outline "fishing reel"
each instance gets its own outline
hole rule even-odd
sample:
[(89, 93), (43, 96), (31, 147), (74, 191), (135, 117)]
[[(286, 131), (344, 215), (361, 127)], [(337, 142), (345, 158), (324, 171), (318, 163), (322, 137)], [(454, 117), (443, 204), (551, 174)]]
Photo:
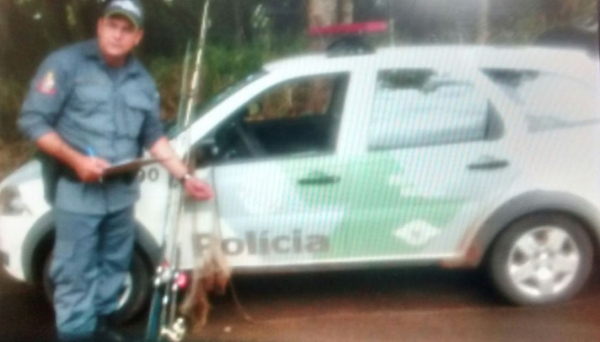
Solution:
[(170, 342), (178, 342), (182, 341), (187, 332), (187, 329), (184, 318), (179, 318), (169, 327), (163, 327), (160, 332), (160, 340), (166, 340)]
[(168, 264), (164, 263), (158, 267), (154, 280), (154, 295), (151, 310), (151, 317), (146, 334), (146, 342), (178, 342), (182, 341), (187, 332), (185, 320), (181, 317), (177, 317), (179, 292), (187, 288), (189, 282), (187, 274), (178, 271)]

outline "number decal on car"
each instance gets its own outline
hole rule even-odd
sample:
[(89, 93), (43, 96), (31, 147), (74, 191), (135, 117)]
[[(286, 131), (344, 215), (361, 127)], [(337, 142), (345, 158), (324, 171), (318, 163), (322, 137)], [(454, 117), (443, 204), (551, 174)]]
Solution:
[(158, 169), (156, 168), (150, 168), (149, 170), (141, 169), (138, 174), (138, 176), (140, 183), (141, 183), (145, 181), (154, 182), (158, 181), (160, 174)]

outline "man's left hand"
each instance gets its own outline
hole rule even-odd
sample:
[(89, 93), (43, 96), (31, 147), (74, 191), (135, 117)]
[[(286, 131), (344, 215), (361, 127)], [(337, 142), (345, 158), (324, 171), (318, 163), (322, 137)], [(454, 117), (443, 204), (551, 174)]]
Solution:
[(187, 193), (192, 197), (197, 200), (203, 201), (211, 199), (213, 197), (213, 193), (209, 185), (202, 181), (194, 177), (188, 177), (184, 182), (184, 187)]

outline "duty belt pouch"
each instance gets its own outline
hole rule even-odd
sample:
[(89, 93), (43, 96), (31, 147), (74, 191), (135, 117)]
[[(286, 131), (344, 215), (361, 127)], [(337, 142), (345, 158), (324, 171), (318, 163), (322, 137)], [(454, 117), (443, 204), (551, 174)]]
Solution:
[(53, 157), (40, 150), (38, 150), (35, 155), (35, 158), (39, 160), (41, 164), (43, 187), (44, 185), (44, 195), (45, 199), (50, 205), (54, 204), (56, 195), (56, 191), (59, 179), (63, 171), (64, 166), (57, 160)]
[(130, 185), (135, 181), (138, 175), (139, 171), (139, 169), (137, 170), (118, 174), (105, 177), (104, 178), (105, 181), (119, 181), (124, 183)]
[[(38, 150), (33, 157), (41, 163), (42, 179), (44, 190), (44, 197), (47, 203), (51, 206), (53, 206), (55, 202), (58, 183), (61, 176), (66, 168), (62, 163), (52, 156), (39, 149)], [(72, 89), (70, 89), (65, 102), (65, 103), (71, 98)], [(51, 126), (55, 126), (58, 118), (53, 121)], [(62, 113), (64, 106), (64, 102), (59, 112)]]

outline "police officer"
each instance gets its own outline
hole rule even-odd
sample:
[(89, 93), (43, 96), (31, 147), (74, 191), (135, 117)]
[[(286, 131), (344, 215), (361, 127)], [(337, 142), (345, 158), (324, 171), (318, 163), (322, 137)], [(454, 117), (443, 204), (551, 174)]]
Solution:
[(176, 155), (163, 134), (159, 116), (159, 97), (153, 81), (143, 66), (130, 54), (143, 38), (143, 11), (138, 0), (114, 0), (107, 5), (97, 23), (97, 39), (69, 46), (53, 53), (42, 63), (31, 83), (18, 123), (21, 131), (43, 151), (59, 162), (62, 170), (57, 180), (53, 208), (56, 230), (55, 248), (50, 273), (55, 287), (54, 302), (58, 335), (61, 340), (99, 340), (119, 340), (119, 336), (107, 330), (104, 323), (113, 321), (118, 301), (131, 260), (134, 237), (134, 204), (139, 196), (139, 186), (133, 173), (103, 177), (104, 170), (112, 164), (139, 156), (142, 148), (146, 148), (175, 177), (181, 180), (188, 194), (198, 200), (204, 200), (213, 196), (208, 186), (188, 173), (188, 169)]

